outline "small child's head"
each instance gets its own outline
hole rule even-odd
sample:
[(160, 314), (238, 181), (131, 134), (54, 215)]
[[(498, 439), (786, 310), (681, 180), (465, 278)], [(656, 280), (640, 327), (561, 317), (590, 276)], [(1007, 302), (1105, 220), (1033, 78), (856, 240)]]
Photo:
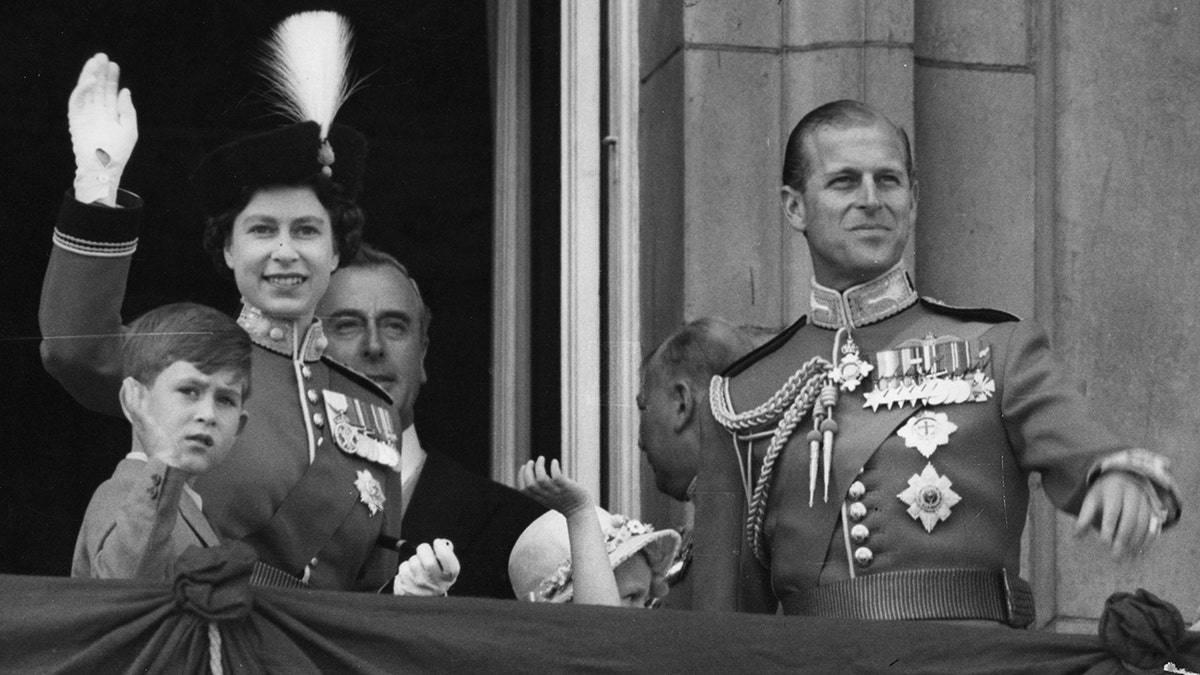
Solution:
[[(178, 466), (194, 473), (202, 473), (224, 459), (245, 422), (244, 402), (250, 392), (250, 338), (230, 317), (214, 309), (194, 303), (174, 303), (151, 310), (132, 323), (123, 343), (123, 373), (126, 378), (125, 386), (136, 389), (141, 411), (165, 438), (147, 434), (153, 444), (155, 437), (172, 449), (178, 449)], [(168, 447), (142, 448), (146, 453), (155, 455), (170, 451)], [(140, 421), (131, 417), (136, 432)]]
[[(672, 563), (680, 543), (680, 535), (674, 530), (655, 531), (651, 525), (596, 507), (610, 563), (614, 571), (622, 606), (645, 607), (650, 600), (667, 594), (663, 576)], [(510, 556), (509, 575), (516, 597), (522, 601), (568, 603), (573, 597), (572, 572), (569, 537), (566, 519), (561, 513), (551, 510), (532, 522), (517, 540)]]

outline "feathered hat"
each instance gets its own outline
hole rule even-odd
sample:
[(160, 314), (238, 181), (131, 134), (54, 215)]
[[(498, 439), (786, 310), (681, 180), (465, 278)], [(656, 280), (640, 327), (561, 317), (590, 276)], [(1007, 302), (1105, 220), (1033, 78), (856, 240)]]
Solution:
[(341, 105), (357, 88), (347, 74), (353, 33), (345, 17), (333, 12), (313, 11), (291, 15), (279, 24), (264, 47), (263, 69), (270, 88), (268, 94), (275, 108), (294, 123), (271, 131), (249, 136), (221, 146), (203, 159), (191, 178), (204, 212), (213, 217), (237, 205), (245, 190), (273, 184), (300, 182), (321, 172), (341, 187), (347, 197), (354, 200), (360, 192), (366, 152), (366, 138), (352, 128), (332, 122)]

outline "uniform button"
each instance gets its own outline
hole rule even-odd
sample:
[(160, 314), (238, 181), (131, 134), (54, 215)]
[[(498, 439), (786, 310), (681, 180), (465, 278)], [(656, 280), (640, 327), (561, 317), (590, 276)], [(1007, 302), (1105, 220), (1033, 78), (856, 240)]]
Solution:
[(277, 341), (280, 340), (284, 337), (284, 333), (282, 329), (278, 327), (274, 327), (269, 330), (268, 335), (269, 339)]
[(323, 334), (314, 341), (314, 347), (317, 352), (324, 352), (328, 345), (328, 340)]
[(850, 533), (850, 537), (855, 544), (863, 544), (868, 538), (870, 533), (868, 528), (860, 523), (852, 526)]
[(319, 401), (319, 396), (317, 392), (313, 389), (309, 389), (306, 393), (308, 399), (310, 403), (315, 404)]
[(318, 447), (322, 445), (324, 441), (324, 437), (318, 437), (317, 440), (317, 445)]
[(309, 379), (312, 375), (312, 371), (310, 367), (304, 364), (301, 369), (301, 373), (304, 378)]
[(859, 547), (854, 551), (854, 556), (856, 564), (861, 567), (866, 567), (870, 565), (873, 559), (873, 553), (868, 547)]
[(309, 566), (314, 567), (318, 566), (318, 559), (317, 557), (313, 557), (309, 562)]
[(314, 413), (312, 417), (313, 423), (318, 427), (323, 427), (324, 423), (324, 416), (320, 413)]
[(860, 481), (855, 481), (849, 486), (848, 493), (848, 497), (852, 500), (858, 500), (862, 498), (866, 492), (865, 485)]
[(862, 502), (852, 502), (849, 507), (849, 517), (856, 522), (864, 519), (867, 514), (867, 510), (865, 506)]

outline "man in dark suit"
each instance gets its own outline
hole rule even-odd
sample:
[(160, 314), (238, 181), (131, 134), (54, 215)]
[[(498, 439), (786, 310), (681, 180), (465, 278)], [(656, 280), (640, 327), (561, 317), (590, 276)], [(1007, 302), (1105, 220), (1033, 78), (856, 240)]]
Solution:
[(422, 447), (414, 424), (414, 406), (421, 385), (427, 380), (424, 365), (431, 314), (406, 268), (392, 256), (364, 243), (357, 255), (334, 274), (317, 310), (325, 325), (329, 354), (375, 381), (391, 396), (402, 428), (401, 461), (401, 536), (407, 541), (421, 542), (443, 537), (452, 541), (462, 569), (450, 595), (513, 598), (506, 567), (513, 544), (526, 526), (546, 509), (512, 489), (468, 471), (446, 455)]
[(646, 356), (641, 367), (641, 386), (637, 401), (639, 413), (639, 446), (653, 471), (657, 490), (685, 504), (685, 523), (679, 527), (682, 543), (667, 578), (672, 590), (663, 601), (663, 607), (690, 610), (693, 596), (691, 578), (688, 573), (692, 558), (693, 512), (691, 498), (698, 472), (703, 463), (701, 454), (706, 434), (711, 432), (711, 425), (705, 424), (710, 379), (756, 347), (753, 339), (741, 328), (716, 317), (701, 317), (676, 330)]

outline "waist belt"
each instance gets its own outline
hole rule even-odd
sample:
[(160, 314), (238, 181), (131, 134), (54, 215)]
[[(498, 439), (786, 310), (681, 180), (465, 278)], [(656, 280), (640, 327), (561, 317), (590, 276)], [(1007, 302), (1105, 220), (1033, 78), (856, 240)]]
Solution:
[(1034, 619), (1034, 602), (1029, 584), (1008, 570), (995, 571), (972, 569), (922, 569), (871, 574), (798, 591), (784, 598), (782, 603), (786, 614), (843, 618), (887, 620), (955, 620), (970, 619), (993, 620), (1019, 628), (1027, 627)]

